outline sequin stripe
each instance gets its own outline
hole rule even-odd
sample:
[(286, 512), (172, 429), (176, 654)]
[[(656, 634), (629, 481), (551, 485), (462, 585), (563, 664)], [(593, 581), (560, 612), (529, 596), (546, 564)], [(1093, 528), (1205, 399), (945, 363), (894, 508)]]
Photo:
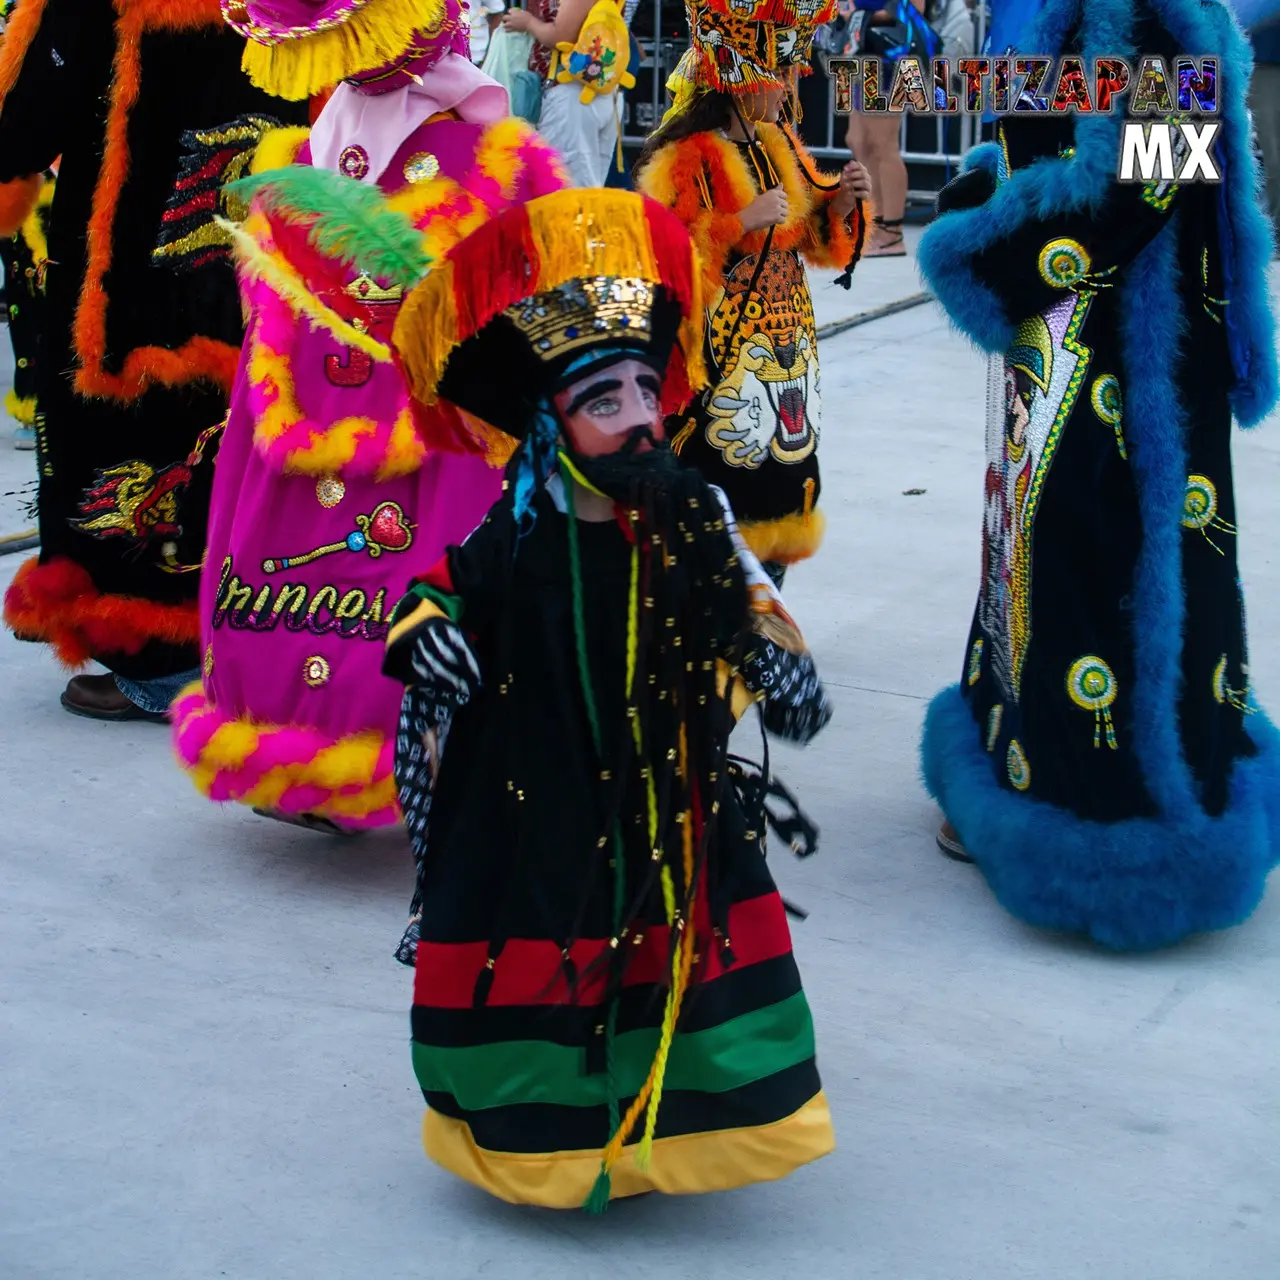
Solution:
[[(551, 941), (514, 938), (508, 941), (497, 966), (486, 1006), (556, 1004), (568, 999), (561, 948)], [(424, 939), (418, 944), (414, 1004), (439, 1008), (470, 1008), (476, 980), (488, 959), (487, 942), (441, 943)], [(727, 931), (735, 957), (735, 968), (761, 962), (790, 952), (791, 940), (782, 901), (774, 892), (732, 906)], [(633, 937), (628, 944), (635, 949), (623, 979), (627, 985), (664, 983), (669, 975), (669, 926), (645, 928), (638, 948)], [(582, 939), (573, 944), (571, 960), (579, 975), (595, 967), (603, 973), (580, 984), (573, 999), (580, 1005), (601, 1002), (608, 968), (595, 964), (609, 945), (609, 939)], [(709, 945), (696, 975), (695, 987), (713, 981), (725, 972), (722, 945)]]
[(246, 370), (256, 449), (282, 472), (321, 475), (341, 474), (347, 477), (373, 476), (378, 482), (413, 473), (421, 466), (427, 451), (415, 431), (406, 388), (399, 398), (396, 416), (390, 423), (360, 416), (347, 416), (326, 423), (307, 416), (298, 401), (289, 350), (298, 335), (298, 325), (288, 304), (266, 284), (260, 281), (249, 289), (255, 315)]
[(291, 813), (318, 812), (341, 820), (346, 824), (384, 825), (398, 820), (392, 771), (394, 739), (375, 730), (338, 738), (310, 728), (264, 724), (222, 713), (210, 701), (198, 682), (182, 692), (173, 707), (173, 747), (198, 790), (212, 800), (275, 808)]

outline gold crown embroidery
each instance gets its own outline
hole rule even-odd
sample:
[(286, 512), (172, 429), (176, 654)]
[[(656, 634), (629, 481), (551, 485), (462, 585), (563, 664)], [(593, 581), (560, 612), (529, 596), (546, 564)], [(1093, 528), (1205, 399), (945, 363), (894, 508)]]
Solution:
[(366, 274), (362, 274), (345, 287), (345, 293), (362, 303), (398, 302), (402, 300), (404, 291), (402, 286), (396, 285), (384, 290), (376, 281)]
[(507, 309), (504, 313), (525, 337), (539, 358), (547, 362), (579, 348), (599, 343), (603, 337), (633, 334), (645, 341), (650, 335), (655, 288), (645, 280), (634, 277), (599, 276), (574, 280), (552, 290), (538, 294)]

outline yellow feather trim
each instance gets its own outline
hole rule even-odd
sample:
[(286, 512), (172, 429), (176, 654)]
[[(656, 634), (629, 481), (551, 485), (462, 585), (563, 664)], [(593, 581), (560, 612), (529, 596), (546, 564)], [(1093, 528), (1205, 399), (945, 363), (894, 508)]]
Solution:
[(250, 164), (249, 172), (254, 175), (287, 167), (295, 162), (298, 154), (310, 136), (310, 129), (302, 126), (291, 126), (273, 129), (264, 134), (257, 146)]
[(251, 39), (247, 42), (241, 66), (252, 82), (269, 94), (294, 101), (303, 100), (332, 87), (346, 78), (381, 67), (407, 51), (416, 32), (422, 31), (432, 38), (440, 36), (446, 21), (446, 7), (439, 0), (369, 0), (338, 25), (271, 44), (261, 44)]
[(251, 231), (265, 225), (265, 220), (259, 224), (255, 216), (242, 226), (221, 218), (215, 219), (233, 238), (242, 274), (247, 278), (265, 281), (299, 315), (304, 316), (316, 327), (325, 330), (344, 344), (362, 350), (379, 363), (389, 363), (392, 358), (391, 349), (350, 324), (330, 308), (326, 306), (309, 291), (303, 279), (282, 254), (261, 243)]
[(21, 424), (27, 426), (34, 425), (36, 414), (36, 401), (34, 397), (26, 398), (19, 398), (14, 390), (10, 389), (7, 393), (4, 401), (5, 409), (9, 416)]
[(504, 204), (510, 204), (515, 198), (524, 171), (519, 152), (537, 133), (521, 118), (513, 116), (492, 124), (485, 132), (476, 151), (476, 165), (482, 175), (498, 182)]
[(259, 745), (259, 732), (249, 724), (239, 721), (229, 721), (221, 726), (214, 732), (202, 753), (202, 763), (223, 770), (235, 770), (241, 768)]
[(739, 524), (740, 532), (752, 551), (761, 562), (771, 561), (788, 565), (807, 559), (819, 550), (825, 531), (825, 516), (821, 511), (811, 510), (806, 513), (794, 513), (778, 520), (764, 521), (753, 524)]

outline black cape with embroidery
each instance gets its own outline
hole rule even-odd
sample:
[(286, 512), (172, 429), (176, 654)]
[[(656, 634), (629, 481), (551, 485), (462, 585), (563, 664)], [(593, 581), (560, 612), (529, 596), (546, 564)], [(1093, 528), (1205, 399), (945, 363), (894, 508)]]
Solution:
[(51, 221), (45, 319), (37, 387), (41, 416), (38, 434), (40, 557), (22, 567), (6, 598), (5, 620), (17, 634), (51, 643), (65, 662), (77, 665), (91, 657), (127, 677), (147, 679), (196, 667), (196, 599), (216, 441), (242, 336), (238, 292), (226, 237), (213, 225), (223, 181), (239, 175), (264, 129), (280, 121), (305, 122), (305, 106), (280, 102), (254, 89), (238, 68), (244, 43), (222, 23), (216, 3), (159, 6), (134, 0), (49, 0), (0, 114), (0, 189), (12, 190), (62, 156)]
[[(1275, 774), (1270, 727), (1250, 704), (1231, 462), (1232, 395), (1238, 382), (1228, 338), (1228, 262), (1242, 255), (1222, 202), (1239, 194), (1210, 184), (1112, 182), (1099, 156), (1075, 151), (1100, 144), (1075, 118), (1006, 117), (998, 131), (995, 171), (975, 169), (947, 189), (920, 258), (926, 274), (957, 322), (986, 337), (993, 313), (1007, 318), (1014, 335), (990, 370), (980, 592), (958, 690), (941, 694), (930, 712), (923, 753), (929, 785), (1006, 906), (1035, 923), (1084, 931), (1115, 947), (1144, 947), (1172, 941), (1193, 929), (1232, 924), (1253, 908), (1275, 854), (1265, 811)], [(1027, 178), (1082, 192), (1088, 166), (1105, 176), (1096, 201), (1069, 200), (1041, 215), (1013, 199)], [(1184, 33), (1157, 20), (1169, 3), (1139, 12), (1134, 46), (1169, 57), (1183, 50)], [(1066, 49), (1090, 55), (1089, 15), (1128, 6), (1095, 0)], [(1248, 190), (1247, 158), (1227, 152), (1228, 174)]]

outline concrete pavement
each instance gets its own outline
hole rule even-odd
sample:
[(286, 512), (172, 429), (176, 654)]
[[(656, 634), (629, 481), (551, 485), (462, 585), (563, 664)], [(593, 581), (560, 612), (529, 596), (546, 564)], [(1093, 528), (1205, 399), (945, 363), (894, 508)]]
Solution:
[[(391, 960), (411, 885), (408, 848), (396, 833), (342, 843), (207, 805), (172, 765), (163, 728), (88, 724), (58, 709), (62, 674), (43, 651), (0, 635), (0, 1276), (5, 1280), (473, 1280), (561, 1280), (602, 1275), (771, 1280), (802, 1274), (842, 1280), (1274, 1280), (1280, 1255), (1280, 1118), (1275, 1102), (1280, 1020), (1280, 896), (1275, 889), (1246, 926), (1153, 956), (1119, 957), (1022, 927), (1001, 912), (975, 871), (940, 858), (931, 843), (937, 816), (917, 780), (916, 746), (926, 698), (958, 674), (978, 573), (984, 367), (931, 305), (856, 329), (824, 344), (824, 497), (831, 527), (821, 557), (792, 574), (787, 593), (835, 696), (837, 719), (811, 750), (776, 750), (776, 766), (824, 829), (821, 854), (805, 863), (774, 855), (782, 891), (812, 913), (794, 931), (841, 1148), (784, 1183), (708, 1198), (617, 1205), (604, 1219), (508, 1208), (462, 1186), (424, 1161), (408, 1042), (409, 975)], [(1241, 549), (1257, 695), (1280, 707), (1280, 418), (1237, 442)], [(0, 558), (1, 589), (22, 557)]]

